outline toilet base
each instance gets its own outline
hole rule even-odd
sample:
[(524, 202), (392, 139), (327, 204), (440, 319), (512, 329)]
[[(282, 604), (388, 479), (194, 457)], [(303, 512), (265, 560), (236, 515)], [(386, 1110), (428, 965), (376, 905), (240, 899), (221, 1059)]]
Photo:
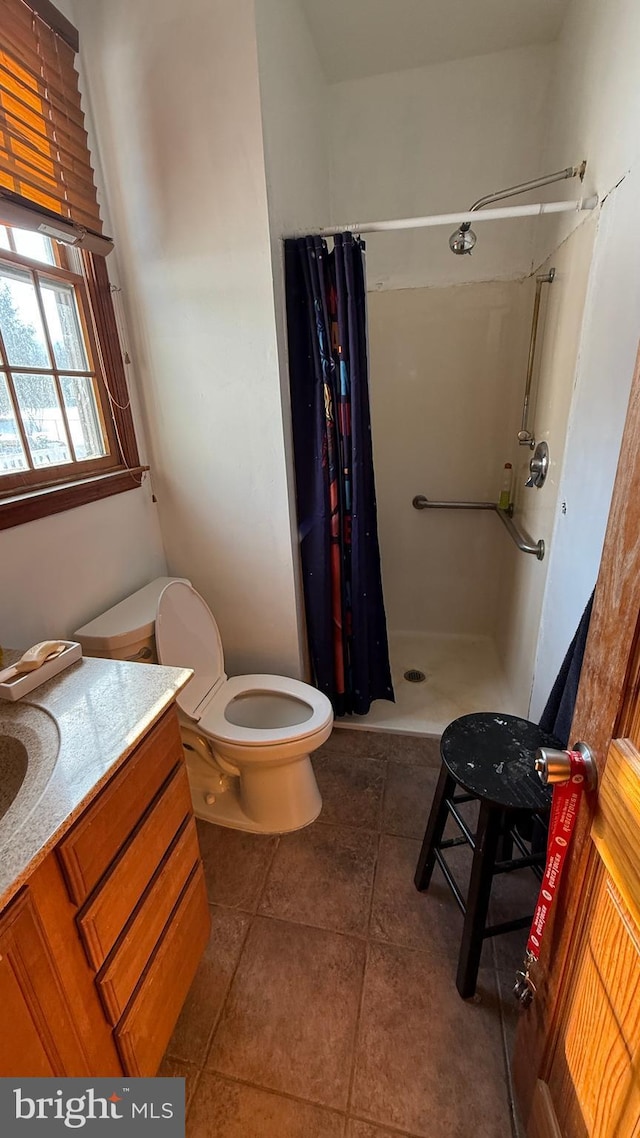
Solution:
[[(302, 756), (296, 761), (266, 772), (258, 780), (264, 786), (247, 785), (256, 782), (245, 772), (243, 779), (226, 777), (222, 779), (186, 750), (187, 767), (194, 813), (198, 819), (226, 827), (255, 833), (270, 834), (288, 833), (304, 828), (316, 820), (322, 810), (322, 802), (309, 756)], [(246, 812), (242, 803), (243, 792), (250, 800), (256, 790), (260, 791), (262, 820), (257, 821)]]

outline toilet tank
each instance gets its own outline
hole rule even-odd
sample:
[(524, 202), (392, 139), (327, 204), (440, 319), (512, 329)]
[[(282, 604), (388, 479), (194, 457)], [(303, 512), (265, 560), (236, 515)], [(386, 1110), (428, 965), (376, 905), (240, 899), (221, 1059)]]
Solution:
[(155, 636), (155, 622), (158, 599), (165, 586), (176, 579), (191, 584), (185, 578), (159, 577), (92, 620), (74, 633), (74, 637), (81, 645), (85, 656), (150, 663), (157, 663)]

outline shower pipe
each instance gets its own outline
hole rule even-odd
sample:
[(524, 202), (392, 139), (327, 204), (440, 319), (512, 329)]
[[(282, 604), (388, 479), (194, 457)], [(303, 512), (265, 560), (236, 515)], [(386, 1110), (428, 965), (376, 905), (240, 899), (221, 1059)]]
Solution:
[(535, 436), (528, 426), (528, 421), (530, 398), (533, 374), (541, 298), (542, 285), (546, 283), (552, 283), (555, 278), (555, 268), (550, 268), (549, 271), (536, 277), (536, 285), (529, 350), (522, 414), (521, 428), (517, 435), (519, 444), (535, 449), (536, 443)]
[(494, 502), (454, 501), (438, 501), (430, 500), (423, 495), (416, 495), (412, 501), (413, 507), (418, 510), (431, 509), (476, 510), (492, 511), (496, 513), (504, 525), (520, 551), (536, 556), (541, 562), (545, 555), (545, 544), (543, 538), (535, 542), (529, 536), (518, 528), (512, 518), (513, 506), (506, 510), (502, 509)]
[[(583, 181), (586, 169), (586, 160), (579, 165), (565, 168), (556, 172), (484, 195), (475, 201), (470, 208), (471, 213), (482, 209), (487, 205), (567, 179), (578, 177)], [(452, 252), (457, 255), (470, 254), (474, 249), (477, 239), (469, 221), (465, 219), (449, 237), (449, 246)]]
[(582, 182), (586, 169), (586, 161), (583, 161), (580, 165), (564, 169), (520, 184), (487, 194), (476, 200), (470, 208), (472, 213), (496, 201), (512, 196), (538, 189), (561, 180), (579, 177)]
[[(598, 195), (574, 200), (487, 209), (482, 212), (452, 213), (374, 222), (357, 223), (321, 228), (315, 232), (321, 237), (331, 237), (347, 232), (355, 234), (434, 227), (471, 222), (490, 221), (539, 215), (594, 210), (598, 203)], [(300, 231), (290, 236), (299, 237), (307, 235)]]

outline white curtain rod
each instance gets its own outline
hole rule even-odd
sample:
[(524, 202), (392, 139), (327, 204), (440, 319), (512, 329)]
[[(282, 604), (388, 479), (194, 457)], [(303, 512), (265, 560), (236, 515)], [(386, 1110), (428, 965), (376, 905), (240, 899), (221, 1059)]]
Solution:
[[(325, 237), (333, 236), (346, 232), (355, 234), (454, 225), (470, 222), (474, 224), (478, 222), (539, 215), (587, 210), (592, 210), (598, 205), (598, 196), (575, 200), (496, 208), (479, 211), (460, 212), (375, 222), (357, 223), (321, 228), (316, 231), (318, 236)], [(299, 232), (292, 237), (306, 236)]]

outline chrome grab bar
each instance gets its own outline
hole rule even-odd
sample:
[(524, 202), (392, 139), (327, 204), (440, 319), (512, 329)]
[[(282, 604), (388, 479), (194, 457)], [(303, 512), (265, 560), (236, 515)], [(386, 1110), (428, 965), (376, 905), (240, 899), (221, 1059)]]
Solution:
[(540, 562), (544, 557), (545, 553), (545, 544), (543, 539), (539, 539), (536, 543), (525, 531), (520, 530), (514, 522), (511, 515), (508, 511), (501, 509), (496, 505), (494, 508), (519, 550), (525, 553), (535, 555)]
[(413, 507), (418, 510), (428, 509), (481, 510), (493, 511), (497, 514), (520, 551), (536, 556), (541, 561), (545, 555), (545, 544), (543, 538), (535, 542), (524, 531), (520, 530), (513, 520), (512, 515), (512, 507), (507, 510), (499, 508), (497, 504), (492, 502), (457, 501), (438, 501), (430, 500), (423, 495), (416, 495), (412, 501)]
[(424, 495), (416, 495), (411, 502), (414, 508), (419, 510), (428, 508), (433, 509), (450, 509), (489, 510), (498, 509), (494, 503), (488, 502), (460, 501), (460, 502), (428, 500)]
[(532, 322), (522, 414), (521, 427), (517, 437), (520, 445), (528, 446), (533, 450), (536, 445), (535, 434), (529, 427), (529, 409), (534, 367), (542, 287), (544, 283), (553, 283), (556, 271), (553, 267), (546, 273), (541, 274), (536, 277), (536, 284)]

